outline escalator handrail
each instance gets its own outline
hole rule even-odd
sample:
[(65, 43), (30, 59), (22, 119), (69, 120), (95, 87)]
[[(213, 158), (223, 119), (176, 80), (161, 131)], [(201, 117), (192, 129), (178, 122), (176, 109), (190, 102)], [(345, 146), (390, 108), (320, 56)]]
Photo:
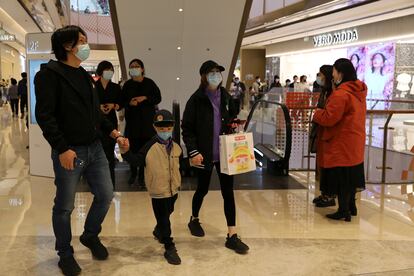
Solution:
[(289, 162), (291, 152), (292, 142), (292, 130), (290, 117), (289, 112), (289, 110), (286, 105), (283, 104), (278, 102), (263, 100), (257, 100), (253, 105), (248, 116), (244, 129), (245, 133), (247, 131), (255, 110), (259, 105), (261, 103), (265, 103), (272, 104), (280, 106), (283, 111), (285, 120), (286, 134), (285, 154), (283, 158), (285, 162)]

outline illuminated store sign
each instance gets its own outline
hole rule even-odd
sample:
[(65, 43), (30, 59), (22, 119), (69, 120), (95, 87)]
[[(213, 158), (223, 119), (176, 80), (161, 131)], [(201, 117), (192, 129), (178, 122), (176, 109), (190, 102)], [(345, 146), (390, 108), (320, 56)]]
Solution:
[(318, 47), (329, 46), (333, 45), (344, 44), (353, 42), (358, 41), (358, 33), (357, 29), (353, 29), (351, 30), (343, 30), (331, 33), (328, 33), (315, 36), (313, 38), (314, 47)]

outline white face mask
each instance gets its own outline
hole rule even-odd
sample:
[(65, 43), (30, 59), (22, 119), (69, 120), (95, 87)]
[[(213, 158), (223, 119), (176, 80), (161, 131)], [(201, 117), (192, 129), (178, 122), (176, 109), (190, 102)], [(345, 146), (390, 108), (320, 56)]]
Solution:
[(107, 81), (111, 80), (114, 74), (114, 72), (109, 70), (105, 71), (104, 70), (102, 76), (105, 80), (109, 80)]
[(75, 55), (79, 60), (84, 61), (89, 57), (90, 53), (90, 49), (89, 44), (85, 43), (87, 44), (82, 44), (77, 46), (78, 50), (76, 54)]
[(129, 74), (133, 77), (138, 77), (142, 76), (142, 68), (130, 68), (129, 70)]
[(324, 86), (325, 84), (323, 80), (322, 80), (320, 76), (318, 76), (316, 80), (317, 84), (320, 86)]
[(210, 86), (214, 87), (218, 87), (219, 85), (222, 81), (222, 76), (220, 72), (211, 72), (207, 74), (207, 80)]

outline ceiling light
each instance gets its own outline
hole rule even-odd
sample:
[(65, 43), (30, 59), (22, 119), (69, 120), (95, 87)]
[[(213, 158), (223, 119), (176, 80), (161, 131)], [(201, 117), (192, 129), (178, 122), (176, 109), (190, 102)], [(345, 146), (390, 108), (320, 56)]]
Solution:
[(178, 11), (180, 12), (183, 12), (183, 9), (181, 8), (180, 7)]
[(175, 78), (178, 80), (180, 80), (180, 77)]
[(181, 50), (181, 47), (179, 46), (178, 45), (177, 50)]

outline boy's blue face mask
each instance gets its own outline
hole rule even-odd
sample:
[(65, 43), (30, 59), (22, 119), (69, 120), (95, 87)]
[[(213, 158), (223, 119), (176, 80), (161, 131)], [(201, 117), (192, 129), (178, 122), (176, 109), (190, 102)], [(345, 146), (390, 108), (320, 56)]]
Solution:
[(169, 140), (172, 136), (172, 131), (169, 131), (165, 132), (158, 132), (157, 134), (161, 139), (165, 141)]

